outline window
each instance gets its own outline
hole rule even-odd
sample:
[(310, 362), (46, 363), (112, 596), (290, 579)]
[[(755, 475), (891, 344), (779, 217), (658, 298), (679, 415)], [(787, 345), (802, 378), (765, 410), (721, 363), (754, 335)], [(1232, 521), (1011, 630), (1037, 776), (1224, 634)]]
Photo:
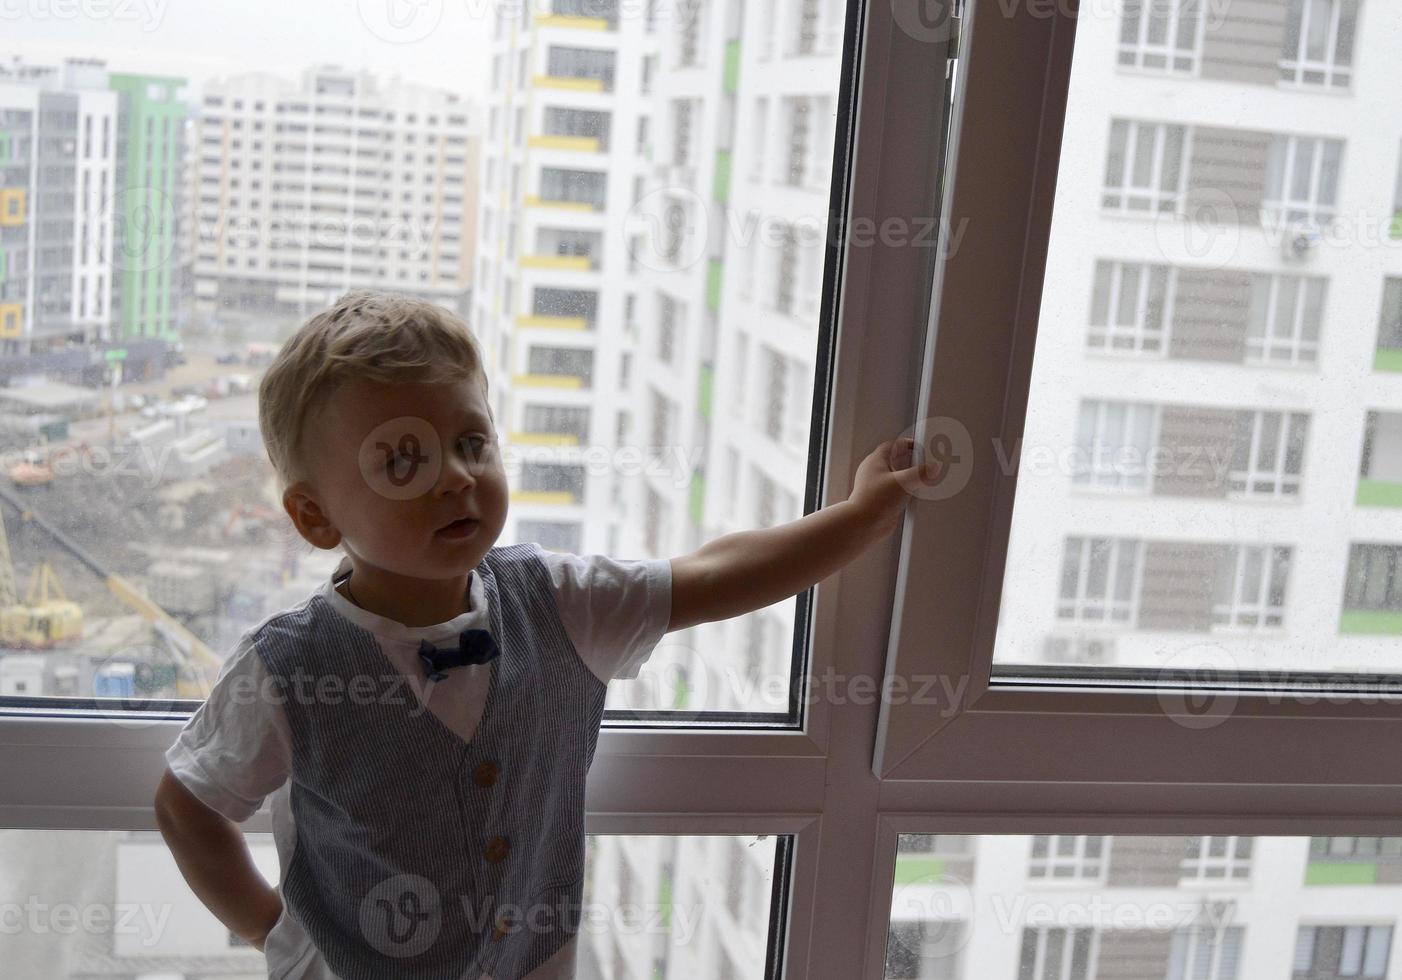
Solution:
[(1247, 437), (1237, 441), (1237, 450), (1228, 474), (1228, 488), (1231, 493), (1247, 497), (1295, 497), (1299, 495), (1305, 447), (1310, 418), (1304, 413), (1292, 412), (1257, 411), (1247, 414)]
[(1226, 545), (1221, 548), (1221, 559), (1216, 578), (1216, 600), (1213, 610), (1213, 623), (1220, 626), (1256, 628), (1282, 626), (1293, 549), (1283, 546)]
[(1244, 929), (1240, 926), (1227, 926), (1219, 929), (1205, 928), (1179, 929), (1173, 935), (1167, 975), (1167, 980), (1236, 980), (1240, 963)]
[(1090, 980), (1095, 976), (1096, 948), (1096, 934), (1092, 928), (1050, 928), (1032, 929), (1023, 929), (1020, 957), (1017, 976), (1019, 980)]
[(1312, 364), (1317, 362), (1327, 280), (1323, 277), (1282, 275), (1272, 276), (1252, 276), (1252, 289), (1246, 357), (1248, 361), (1270, 364)]
[(1107, 838), (1100, 836), (1052, 836), (1038, 835), (1031, 838), (1031, 860), (1029, 878), (1053, 881), (1098, 881), (1102, 879), (1106, 866), (1106, 854)]
[(1094, 282), (1087, 347), (1098, 350), (1144, 354), (1163, 354), (1172, 314), (1169, 307), (1174, 270), (1164, 265), (1148, 265), (1098, 260), (1095, 265)]
[(1073, 485), (1089, 488), (1118, 490), (1144, 490), (1148, 488), (1149, 461), (1156, 438), (1157, 406), (1140, 403), (1117, 403), (1086, 401), (1080, 407), (1075, 468), (1072, 474)]
[(1392, 938), (1392, 926), (1358, 924), (1338, 926), (1301, 925), (1296, 941), (1293, 974), (1294, 980), (1333, 980), (1345, 977), (1380, 978), (1385, 976)]
[(1118, 55), (1118, 64), (1122, 66), (1180, 73), (1193, 73), (1197, 68), (1203, 19), (1203, 0), (1125, 0), (1121, 21)]
[(1240, 881), (1250, 878), (1250, 866), (1253, 841), (1248, 837), (1191, 837), (1187, 839), (1187, 856), (1183, 865), (1183, 878), (1187, 881)]
[(1187, 145), (1186, 130), (1183, 126), (1114, 118), (1110, 125), (1109, 146), (1102, 203), (1106, 209), (1134, 213), (1170, 213), (1177, 210), (1182, 189), (1185, 150)]
[(1071, 537), (1066, 540), (1063, 558), (1060, 593), (1057, 609), (1058, 618), (1079, 621), (1130, 624), (1134, 622), (1135, 597), (1143, 550), (1141, 542), (1128, 539)]
[(1321, 225), (1328, 225), (1333, 219), (1343, 148), (1342, 140), (1278, 135), (1272, 138), (1267, 159), (1266, 188), (1262, 209), (1263, 219), (1272, 222), (1311, 222)]
[(1290, 84), (1346, 89), (1350, 86), (1359, 6), (1358, 0), (1289, 0), (1284, 45), (1280, 66), (1281, 81)]

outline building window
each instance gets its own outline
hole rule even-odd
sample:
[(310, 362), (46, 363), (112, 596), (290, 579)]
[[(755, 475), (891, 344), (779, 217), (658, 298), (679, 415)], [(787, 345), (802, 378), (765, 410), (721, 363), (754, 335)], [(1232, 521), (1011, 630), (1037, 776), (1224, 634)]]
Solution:
[(536, 375), (569, 376), (580, 378), (581, 387), (590, 388), (592, 384), (593, 351), (588, 348), (570, 348), (539, 346), (532, 345), (529, 350), (528, 359), (528, 373)]
[(788, 119), (788, 145), (787, 164), (784, 177), (787, 185), (797, 187), (803, 186), (812, 136), (811, 108), (809, 99), (800, 97), (786, 100), (786, 107)]
[(777, 264), (775, 287), (775, 309), (781, 313), (790, 314), (794, 313), (794, 304), (797, 284), (798, 244), (797, 230), (791, 225), (786, 225), (783, 229)]
[(1269, 411), (1256, 411), (1249, 416), (1249, 438), (1239, 439), (1228, 475), (1228, 493), (1249, 497), (1299, 497), (1304, 448), (1308, 430), (1309, 416), (1304, 413), (1288, 413)]
[(1179, 73), (1191, 73), (1196, 70), (1199, 56), (1203, 0), (1125, 0), (1118, 49), (1118, 64), (1122, 66)]
[(1147, 491), (1149, 487), (1150, 457), (1157, 439), (1157, 406), (1146, 403), (1111, 402), (1083, 400), (1080, 405), (1075, 459), (1072, 472), (1072, 484), (1077, 487), (1126, 491)]
[(767, 363), (767, 376), (765, 409), (763, 422), (764, 432), (770, 438), (779, 442), (783, 437), (787, 380), (787, 366), (785, 356), (767, 347), (763, 350)]
[(1186, 842), (1187, 854), (1182, 865), (1182, 881), (1244, 881), (1249, 878), (1253, 837), (1217, 836), (1213, 837), (1189, 837)]
[(1069, 537), (1066, 541), (1057, 610), (1058, 619), (1130, 626), (1135, 621), (1137, 585), (1142, 569), (1142, 542), (1130, 539)]
[(1197, 928), (1176, 930), (1170, 949), (1167, 980), (1236, 980), (1240, 962), (1243, 934), (1243, 927), (1230, 926), (1217, 929)]
[(685, 98), (672, 101), (673, 134), (672, 163), (677, 166), (686, 166), (691, 160), (693, 117), (693, 101)]
[(1163, 353), (1169, 321), (1173, 270), (1166, 265), (1096, 261), (1087, 346), (1093, 349), (1142, 353)]
[(1094, 966), (1098, 944), (1095, 932), (1092, 928), (1046, 928), (1042, 929), (1024, 928), (1023, 933), (1018, 977), (1030, 980), (1090, 980), (1096, 973)]
[(1343, 147), (1342, 140), (1284, 135), (1277, 135), (1272, 140), (1268, 154), (1265, 192), (1262, 208), (1262, 220), (1286, 223), (1308, 221), (1323, 225), (1333, 220)]
[(1252, 291), (1248, 322), (1246, 359), (1252, 362), (1272, 364), (1314, 364), (1317, 360), (1327, 281), (1324, 277), (1254, 275), (1252, 279)]
[(1105, 185), (1102, 201), (1104, 209), (1132, 213), (1173, 213), (1177, 211), (1183, 187), (1187, 141), (1186, 126), (1114, 119), (1110, 128)]
[(1075, 835), (1071, 836), (1034, 835), (1031, 842), (1031, 859), (1028, 876), (1034, 879), (1056, 881), (1101, 881), (1105, 872), (1109, 838), (1102, 836)]
[(1280, 70), (1281, 81), (1293, 85), (1346, 88), (1350, 86), (1359, 5), (1357, 0), (1289, 0)]
[(1213, 622), (1217, 626), (1256, 628), (1262, 627), (1277, 628), (1283, 625), (1284, 607), (1293, 549), (1287, 546), (1228, 545), (1222, 549), (1216, 579)]
[(1339, 926), (1301, 925), (1297, 933), (1292, 980), (1334, 980), (1345, 977), (1380, 978), (1385, 976), (1389, 957), (1392, 927), (1383, 925), (1351, 925)]
[(1345, 594), (1345, 609), (1381, 612), (1402, 612), (1402, 546), (1371, 543), (1354, 543), (1351, 547)]
[(663, 363), (670, 365), (674, 363), (676, 347), (676, 335), (678, 324), (678, 303), (669, 295), (658, 293), (659, 314), (658, 319), (657, 359)]

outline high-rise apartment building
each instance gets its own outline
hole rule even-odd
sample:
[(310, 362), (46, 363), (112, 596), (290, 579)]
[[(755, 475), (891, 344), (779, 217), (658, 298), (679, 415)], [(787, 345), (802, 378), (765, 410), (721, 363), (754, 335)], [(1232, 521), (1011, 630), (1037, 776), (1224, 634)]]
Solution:
[(616, 465), (618, 448), (639, 441), (634, 425), (632, 372), (640, 338), (638, 262), (629, 252), (628, 214), (640, 198), (656, 71), (654, 21), (637, 10), (598, 0), (555, 0), (548, 4), (499, 5), (494, 23), (484, 154), (477, 300), (472, 323), (493, 356), (498, 426), (517, 459), (507, 537), (570, 551), (616, 552), (625, 515), (624, 476)]
[(196, 312), (226, 320), (297, 321), (354, 287), (384, 288), (413, 294), (464, 312), (472, 279), (477, 187), (475, 121), (469, 100), (456, 93), (326, 65), (305, 70), (296, 82), (259, 72), (218, 80), (204, 87), (191, 182)]
[(1042, 466), (1020, 477), (997, 659), (1008, 663), (1150, 667), (1162, 664), (1249, 670), (1391, 671), (1402, 620), (1402, 274), (1395, 219), (1402, 133), (1395, 124), (1397, 8), (1351, 0), (1275, 0), (1217, 5), (1134, 1), (1112, 15), (1080, 19), (1023, 454), (1071, 444), (1075, 457), (1051, 477)]

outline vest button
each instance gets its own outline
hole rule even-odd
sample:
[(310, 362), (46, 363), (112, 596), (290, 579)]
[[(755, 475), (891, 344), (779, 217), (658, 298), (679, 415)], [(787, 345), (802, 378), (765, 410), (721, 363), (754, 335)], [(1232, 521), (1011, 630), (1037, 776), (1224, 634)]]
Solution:
[(491, 863), (498, 863), (506, 858), (509, 848), (507, 840), (504, 836), (495, 836), (488, 841), (484, 851), (484, 859)]
[(490, 787), (495, 783), (500, 770), (499, 766), (493, 762), (483, 762), (474, 770), (473, 779), (476, 784), (481, 787)]

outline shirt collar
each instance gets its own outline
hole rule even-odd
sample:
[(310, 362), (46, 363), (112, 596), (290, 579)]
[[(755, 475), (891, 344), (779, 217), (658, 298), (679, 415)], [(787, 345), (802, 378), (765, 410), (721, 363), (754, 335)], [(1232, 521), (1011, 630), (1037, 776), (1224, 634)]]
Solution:
[(416, 646), (423, 639), (439, 646), (469, 628), (490, 628), (485, 591), (481, 574), (474, 568), (469, 583), (470, 609), (445, 622), (427, 626), (411, 627), (357, 606), (335, 589), (335, 585), (352, 570), (350, 556), (344, 556), (322, 586), (320, 593), (335, 612), (378, 637), (391, 642), (406, 642)]

